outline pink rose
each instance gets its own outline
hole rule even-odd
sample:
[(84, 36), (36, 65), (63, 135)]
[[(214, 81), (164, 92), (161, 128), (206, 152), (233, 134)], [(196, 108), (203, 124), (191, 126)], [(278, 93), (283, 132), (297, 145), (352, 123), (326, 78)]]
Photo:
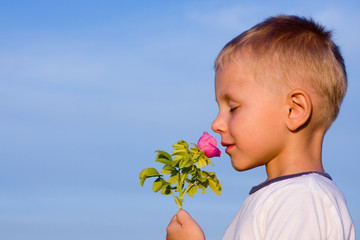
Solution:
[(220, 157), (221, 153), (219, 149), (217, 147), (217, 142), (215, 138), (211, 136), (206, 132), (205, 131), (198, 141), (198, 143), (197, 144), (200, 149), (204, 151), (206, 156), (209, 158), (211, 158), (215, 156)]

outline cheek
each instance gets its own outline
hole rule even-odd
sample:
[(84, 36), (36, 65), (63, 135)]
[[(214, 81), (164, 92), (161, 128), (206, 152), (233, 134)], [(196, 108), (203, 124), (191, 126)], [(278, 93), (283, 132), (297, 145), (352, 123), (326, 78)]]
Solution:
[[(245, 118), (244, 114), (239, 112), (234, 114), (229, 123), (229, 129), (230, 133), (236, 141), (240, 143), (241, 142), (249, 141), (253, 140), (247, 138), (252, 137), (253, 134), (256, 129), (256, 124), (253, 124), (252, 118), (247, 115)], [(255, 135), (257, 135), (256, 132)]]
[(237, 142), (241, 144), (245, 147), (244, 144), (250, 147), (255, 147), (265, 141), (272, 141), (276, 135), (276, 133), (279, 129), (279, 122), (273, 114), (268, 113), (264, 111), (243, 111), (234, 114), (229, 123), (230, 134), (235, 138)]

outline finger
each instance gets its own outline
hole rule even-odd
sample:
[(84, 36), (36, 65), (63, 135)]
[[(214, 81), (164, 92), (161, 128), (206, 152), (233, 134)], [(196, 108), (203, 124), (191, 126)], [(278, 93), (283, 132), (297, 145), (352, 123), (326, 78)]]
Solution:
[(193, 220), (189, 213), (186, 211), (182, 209), (183, 210), (177, 211), (179, 212), (175, 215), (176, 217), (177, 222), (181, 225), (185, 224), (189, 222), (193, 221)]
[(178, 223), (177, 215), (174, 215), (171, 220), (168, 226)]
[(174, 232), (179, 231), (177, 230), (181, 228), (181, 226), (178, 221), (177, 215), (174, 215), (166, 229), (168, 235), (173, 233)]

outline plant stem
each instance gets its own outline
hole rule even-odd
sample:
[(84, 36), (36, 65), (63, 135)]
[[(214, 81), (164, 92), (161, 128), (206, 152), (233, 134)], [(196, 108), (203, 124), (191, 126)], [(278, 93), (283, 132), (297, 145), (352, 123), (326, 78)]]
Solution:
[(182, 200), (181, 198), (180, 202), (176, 201), (177, 198), (171, 189), (171, 193), (173, 196), (175, 201), (178, 206), (179, 210), (182, 210)]

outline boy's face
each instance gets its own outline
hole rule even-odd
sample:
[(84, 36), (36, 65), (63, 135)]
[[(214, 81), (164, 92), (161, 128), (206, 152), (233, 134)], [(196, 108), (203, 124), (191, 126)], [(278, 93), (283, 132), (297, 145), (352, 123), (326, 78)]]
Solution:
[(239, 171), (247, 170), (268, 163), (272, 160), (280, 157), (285, 145), (287, 129), (283, 120), (286, 115), (286, 110), (284, 107), (284, 99), (272, 93), (263, 86), (257, 83), (251, 74), (251, 70), (244, 72), (238, 63), (226, 65), (223, 69), (216, 71), (215, 84), (216, 99), (219, 106), (219, 112), (217, 117), (212, 124), (212, 129), (216, 132), (221, 134), (221, 144), (226, 147), (226, 153), (230, 155), (233, 168)]

